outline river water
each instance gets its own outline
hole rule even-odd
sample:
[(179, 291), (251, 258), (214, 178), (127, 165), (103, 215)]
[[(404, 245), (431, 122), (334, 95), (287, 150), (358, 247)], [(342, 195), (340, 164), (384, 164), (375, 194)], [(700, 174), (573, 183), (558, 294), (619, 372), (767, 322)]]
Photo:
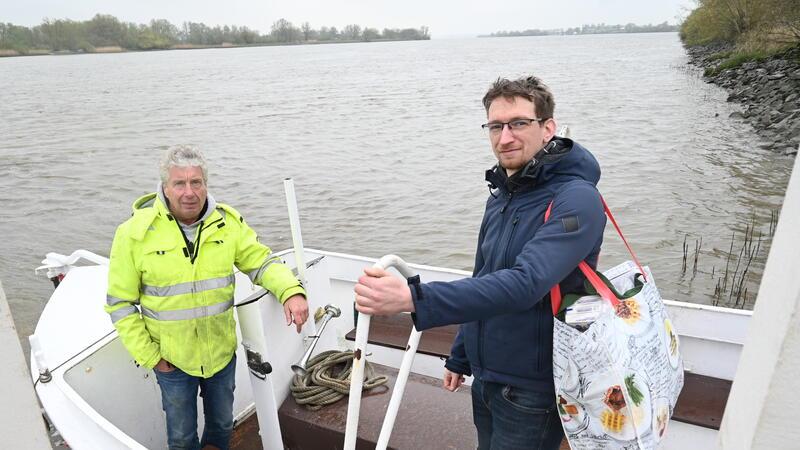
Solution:
[[(487, 190), (482, 173), (494, 163), (488, 140), (479, 126), (486, 118), (479, 100), (493, 79), (534, 73), (546, 81), (555, 93), (557, 119), (571, 128), (573, 137), (595, 153), (604, 171), (600, 188), (642, 261), (651, 266), (664, 298), (725, 306), (731, 294), (713, 295), (727, 262), (732, 274), (749, 224), (764, 236), (743, 285), (748, 288), (748, 308), (755, 296), (768, 244), (771, 215), (780, 209), (793, 160), (759, 149), (753, 129), (727, 116), (738, 107), (725, 102), (726, 92), (703, 82), (697, 69), (691, 68), (675, 33), (562, 36), (221, 49), (0, 59), (0, 274), (21, 336), (29, 335), (53, 287), (33, 270), (47, 252), (69, 253), (81, 247), (107, 256), (115, 227), (129, 216), (131, 201), (157, 186), (157, 158), (169, 144), (192, 143), (201, 146), (210, 162), (210, 190), (218, 200), (235, 205), (274, 250), (291, 246), (282, 182), (286, 176), (295, 179), (306, 246), (373, 257), (395, 252), (412, 262), (470, 270)], [(600, 266), (621, 262), (626, 255), (609, 225)], [(695, 247), (701, 238), (697, 269), (693, 271)], [(688, 268), (683, 271), (684, 239), (688, 248)], [(727, 257), (735, 233), (733, 259)]]

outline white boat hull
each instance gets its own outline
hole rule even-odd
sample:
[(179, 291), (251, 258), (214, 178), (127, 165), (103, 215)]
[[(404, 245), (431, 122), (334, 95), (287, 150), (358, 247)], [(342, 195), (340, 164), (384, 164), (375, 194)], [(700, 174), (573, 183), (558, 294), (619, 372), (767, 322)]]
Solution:
[[(99, 265), (72, 269), (46, 306), (35, 331), (43, 355), (42, 359), (52, 374), (52, 382), (36, 382), (36, 390), (49, 417), (71, 448), (79, 449), (166, 449), (166, 434), (159, 390), (151, 371), (136, 366), (118, 338), (103, 307), (105, 300), (107, 266)], [(732, 380), (750, 317), (750, 312), (667, 301), (671, 316), (679, 333), (686, 368), (694, 373)], [(365, 267), (372, 265), (376, 260), (356, 256), (306, 249), (305, 256), (308, 261), (322, 258), (305, 271), (311, 311), (331, 303), (341, 309), (343, 315), (330, 322), (315, 351), (353, 348), (344, 336), (354, 328), (353, 301), (353, 286)], [(257, 302), (257, 315), (263, 324), (265, 351), (274, 370), (269, 376), (271, 384), (256, 388), (270, 390), (266, 394), (274, 399), (275, 412), (288, 394), (292, 375), (290, 366), (303, 355), (305, 340), (285, 324), (282, 307), (270, 295)], [(663, 449), (712, 448), (717, 431), (672, 421)], [(244, 352), (239, 348), (234, 411), (239, 419), (253, 412), (254, 395)], [(443, 371), (443, 362), (438, 358), (419, 353), (414, 360), (411, 372), (439, 378)], [(453, 280), (469, 276), (468, 272), (424, 266), (410, 265), (421, 274), (422, 281)], [(373, 345), (369, 347), (369, 361), (397, 368), (402, 357), (402, 351)], [(257, 290), (244, 275), (237, 273), (235, 301), (239, 302)], [(32, 357), (32, 374), (39, 374), (39, 363)], [(282, 253), (287, 264), (294, 266), (287, 252)], [(316, 331), (307, 324), (305, 332), (312, 335)]]

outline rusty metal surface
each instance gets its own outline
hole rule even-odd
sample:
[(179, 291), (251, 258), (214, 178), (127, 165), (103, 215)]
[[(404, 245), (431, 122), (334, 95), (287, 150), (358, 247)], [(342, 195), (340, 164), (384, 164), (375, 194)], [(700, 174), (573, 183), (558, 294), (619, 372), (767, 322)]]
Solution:
[(686, 373), (684, 386), (676, 405), (672, 419), (690, 424), (718, 430), (720, 425), (731, 387), (731, 381), (694, 374)]
[(259, 427), (256, 414), (253, 414), (240, 423), (235, 424), (235, 427), (231, 439), (230, 446), (231, 450), (263, 450), (263, 448), (260, 437), (258, 433)]
[[(440, 379), (411, 374), (404, 395), (389, 444), (392, 449), (468, 449), (477, 447), (477, 438), (472, 421), (471, 399), (468, 388), (455, 393), (443, 390)], [(291, 396), (283, 403), (279, 413), (286, 448), (307, 450), (338, 449), (342, 446), (347, 415), (347, 398), (318, 411), (309, 411), (295, 403)], [(375, 365), (376, 373), (389, 376), (388, 385), (364, 392), (362, 397), (357, 448), (374, 449), (391, 395), (391, 390), (396, 380), (397, 370), (385, 366)]]
[[(381, 345), (402, 350), (406, 349), (408, 341), (413, 325), (410, 315), (406, 314), (399, 314), (392, 316), (372, 316), (371, 321), (370, 332), (368, 342), (375, 345)], [(418, 353), (426, 354), (439, 357), (445, 357), (449, 356), (451, 346), (458, 330), (458, 325), (451, 325), (427, 330), (422, 333), (418, 349)], [(355, 328), (346, 335), (347, 340), (355, 341)]]

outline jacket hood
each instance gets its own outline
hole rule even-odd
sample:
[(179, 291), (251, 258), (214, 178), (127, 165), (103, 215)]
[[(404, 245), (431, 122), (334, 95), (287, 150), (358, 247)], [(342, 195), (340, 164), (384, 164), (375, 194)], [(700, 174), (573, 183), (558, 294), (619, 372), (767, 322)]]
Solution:
[(564, 182), (577, 179), (585, 180), (596, 186), (600, 178), (600, 167), (594, 156), (584, 147), (570, 139), (556, 136), (524, 167), (508, 178), (506, 170), (497, 164), (485, 172), (490, 189), (502, 188), (510, 192), (529, 189), (542, 184), (553, 182)]

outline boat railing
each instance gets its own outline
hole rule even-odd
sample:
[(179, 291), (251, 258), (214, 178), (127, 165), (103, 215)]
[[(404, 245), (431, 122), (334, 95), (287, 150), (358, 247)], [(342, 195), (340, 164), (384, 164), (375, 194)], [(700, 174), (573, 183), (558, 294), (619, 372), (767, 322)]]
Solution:
[[(348, 407), (344, 446), (344, 450), (354, 450), (356, 443), (362, 390), (366, 360), (366, 346), (368, 339), (371, 316), (367, 314), (359, 313), (357, 323)], [(393, 428), (420, 339), (421, 333), (414, 327), (411, 332), (383, 423), (376, 446), (376, 450), (383, 450), (387, 448), (389, 439)], [(394, 267), (403, 276), (407, 278), (416, 275), (401, 258), (395, 255), (385, 255), (373, 267), (383, 269)]]
[(98, 265), (109, 265), (109, 259), (86, 250), (81, 249), (75, 251), (69, 255), (64, 255), (53, 252), (47, 253), (45, 258), (42, 262), (43, 265), (36, 268), (35, 273), (40, 273), (45, 272), (47, 276), (53, 283), (57, 287), (68, 271), (75, 267), (76, 263), (82, 259)]

